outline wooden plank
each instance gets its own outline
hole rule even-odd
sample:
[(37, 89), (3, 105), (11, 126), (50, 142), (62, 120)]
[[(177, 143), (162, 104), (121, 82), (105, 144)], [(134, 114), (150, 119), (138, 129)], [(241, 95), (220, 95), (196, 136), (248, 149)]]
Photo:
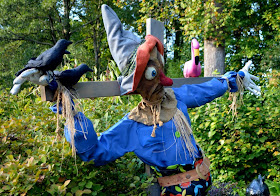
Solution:
[[(102, 82), (100, 81), (97, 81), (93, 82), (80, 82), (73, 86), (79, 99), (84, 98), (106, 97), (115, 96), (120, 96), (120, 94), (119, 85), (117, 81), (106, 81)], [(215, 77), (200, 77), (196, 78), (174, 78), (173, 80), (173, 84), (172, 88), (180, 87), (184, 84), (197, 84), (205, 82), (210, 80), (214, 78)], [(43, 101), (52, 101), (53, 99), (54, 93), (47, 87), (41, 86), (41, 97)], [(169, 88), (171, 87), (167, 87), (165, 88)]]

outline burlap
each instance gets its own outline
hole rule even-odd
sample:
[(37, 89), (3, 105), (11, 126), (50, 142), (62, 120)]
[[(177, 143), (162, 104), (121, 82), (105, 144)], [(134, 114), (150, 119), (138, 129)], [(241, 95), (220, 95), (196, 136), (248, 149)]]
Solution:
[[(177, 108), (177, 101), (175, 97), (174, 91), (171, 89), (165, 89), (165, 93), (162, 99), (157, 102), (151, 103), (147, 101), (143, 100), (139, 103), (137, 107), (136, 107), (131, 111), (128, 118), (146, 125), (154, 125), (154, 119), (153, 115), (155, 115), (156, 116), (155, 121), (156, 124), (162, 125), (162, 123), (167, 122), (172, 119), (176, 112)], [(152, 112), (153, 108), (155, 109), (154, 113)]]
[(177, 131), (180, 133), (182, 141), (185, 145), (183, 145), (184, 149), (189, 151), (189, 154), (194, 157), (196, 151), (191, 141), (192, 130), (188, 121), (182, 111), (177, 108), (177, 101), (175, 97), (174, 91), (171, 89), (164, 89), (165, 94), (162, 99), (158, 99), (158, 100), (154, 102), (150, 102), (143, 99), (129, 114), (129, 119), (142, 123), (149, 126), (154, 125), (154, 127), (151, 136), (154, 137), (156, 136), (156, 132), (157, 124), (160, 126), (172, 119), (175, 125)]

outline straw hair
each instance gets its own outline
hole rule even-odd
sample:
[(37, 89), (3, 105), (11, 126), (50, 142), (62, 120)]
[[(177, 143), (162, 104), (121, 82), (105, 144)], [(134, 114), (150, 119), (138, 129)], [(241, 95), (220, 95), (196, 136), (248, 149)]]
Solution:
[[(76, 158), (76, 153), (75, 142), (74, 137), (76, 133), (74, 117), (77, 113), (77, 107), (80, 111), (81, 109), (78, 103), (76, 106), (72, 100), (72, 99), (76, 99), (78, 95), (75, 95), (75, 92), (70, 92), (70, 90), (58, 82), (57, 95), (57, 126), (56, 130), (57, 134), (60, 129), (59, 124), (60, 120), (59, 109), (60, 104), (62, 106), (61, 111), (62, 109), (62, 118), (64, 118), (66, 122), (65, 124), (70, 132), (70, 139), (71, 139), (70, 143), (72, 147), (72, 156)], [(81, 126), (85, 139), (87, 139), (85, 133), (86, 130), (83, 130), (83, 126)], [(78, 115), (77, 118), (79, 118), (79, 122), (83, 122), (81, 121), (85, 119), (80, 119)]]
[(237, 116), (237, 110), (238, 106), (243, 104), (243, 100), (244, 88), (243, 81), (239, 74), (237, 74), (236, 81), (238, 87), (238, 91), (233, 93), (234, 92), (230, 92), (229, 96), (229, 100), (232, 100), (232, 104), (229, 106), (230, 108), (229, 112), (232, 111), (232, 117)]
[[(195, 158), (196, 149), (193, 145), (191, 140), (192, 130), (190, 125), (183, 112), (177, 108), (176, 112), (173, 117), (172, 120), (175, 126), (177, 131), (180, 133), (180, 138), (182, 139), (183, 145), (182, 145), (185, 151), (187, 150), (189, 153), (191, 157)], [(157, 123), (162, 127), (163, 123), (160, 119), (161, 109), (161, 102), (162, 98), (156, 102), (152, 103), (146, 100), (142, 100), (142, 102), (145, 102), (150, 108), (152, 113), (153, 123), (153, 130), (151, 134), (151, 137), (156, 137), (156, 133)]]
[(174, 123), (177, 131), (180, 133), (180, 138), (182, 139), (183, 145), (182, 145), (185, 151), (187, 149), (191, 157), (195, 158), (195, 156), (196, 148), (193, 146), (191, 138), (192, 132), (191, 126), (190, 125), (183, 112), (177, 108), (177, 110), (172, 120), (173, 120)]

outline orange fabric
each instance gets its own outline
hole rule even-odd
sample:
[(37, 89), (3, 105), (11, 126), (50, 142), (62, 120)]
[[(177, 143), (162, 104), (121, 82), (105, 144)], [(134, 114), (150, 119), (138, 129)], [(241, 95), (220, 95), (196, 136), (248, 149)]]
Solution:
[(158, 51), (163, 55), (164, 51), (164, 49), (163, 45), (159, 39), (152, 35), (147, 35), (145, 38), (146, 41), (141, 45), (139, 47), (137, 51), (136, 58), (136, 66), (134, 75), (133, 80), (133, 86), (132, 91), (135, 91), (145, 70), (150, 57), (150, 53), (156, 45)]

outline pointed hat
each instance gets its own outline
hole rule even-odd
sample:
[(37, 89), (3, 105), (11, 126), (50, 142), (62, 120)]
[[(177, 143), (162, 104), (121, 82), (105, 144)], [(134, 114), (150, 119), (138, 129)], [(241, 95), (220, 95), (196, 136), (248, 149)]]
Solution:
[(107, 38), (110, 50), (111, 53), (116, 63), (122, 74), (118, 79), (120, 86), (121, 95), (128, 94), (135, 91), (141, 79), (143, 73), (146, 67), (150, 57), (150, 53), (156, 45), (158, 51), (163, 55), (164, 49), (163, 45), (158, 38), (151, 35), (147, 35), (143, 41), (136, 35), (132, 32), (124, 30), (122, 24), (117, 15), (109, 6), (104, 4), (101, 8), (102, 12), (102, 16), (105, 29), (107, 34)]

